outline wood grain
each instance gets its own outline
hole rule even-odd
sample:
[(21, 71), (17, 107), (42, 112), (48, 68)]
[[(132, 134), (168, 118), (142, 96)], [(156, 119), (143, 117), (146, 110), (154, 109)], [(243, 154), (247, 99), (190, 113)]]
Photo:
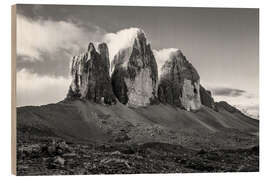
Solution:
[(16, 40), (17, 36), (16, 38), (16, 5), (12, 5), (11, 8), (11, 129), (11, 152), (11, 170), (12, 174), (16, 175), (16, 49), (17, 45)]

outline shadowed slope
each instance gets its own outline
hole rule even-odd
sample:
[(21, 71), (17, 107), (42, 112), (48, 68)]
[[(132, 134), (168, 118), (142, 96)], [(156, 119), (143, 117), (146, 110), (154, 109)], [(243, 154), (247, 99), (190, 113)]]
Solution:
[[(219, 137), (215, 137), (220, 147), (226, 141), (236, 141), (230, 137), (232, 131), (236, 132), (239, 138), (247, 139), (254, 134), (258, 133), (259, 125), (258, 121), (249, 118), (239, 112), (232, 113), (225, 110), (218, 112), (204, 106), (198, 112), (188, 112), (179, 108), (161, 104), (138, 108), (130, 108), (120, 103), (111, 106), (92, 103), (88, 101), (77, 100), (75, 101), (69, 101), (37, 107), (30, 106), (17, 108), (18, 123), (18, 132), (28, 133), (32, 135), (41, 136), (55, 136), (74, 141), (95, 142), (116, 142), (120, 143), (127, 142), (164, 142), (191, 146), (197, 143), (202, 143), (206, 140), (210, 142), (209, 136), (214, 136), (216, 134), (225, 134)], [(223, 145), (226, 147), (229, 143)], [(232, 146), (236, 142), (232, 142)]]

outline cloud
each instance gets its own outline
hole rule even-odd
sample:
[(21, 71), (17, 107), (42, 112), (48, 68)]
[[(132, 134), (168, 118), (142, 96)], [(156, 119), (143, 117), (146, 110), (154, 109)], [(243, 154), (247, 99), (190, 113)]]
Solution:
[(250, 92), (250, 90), (244, 90), (240, 88), (229, 88), (234, 86), (230, 84), (210, 83), (206, 82), (202, 80), (201, 84), (208, 90), (210, 90), (215, 101), (217, 102), (221, 101), (225, 101), (234, 106), (247, 115), (254, 118), (259, 118), (259, 99), (258, 92)]
[(166, 48), (168, 49), (154, 50), (153, 51), (157, 64), (158, 68), (159, 75), (161, 73), (161, 69), (162, 67), (165, 63), (170, 57), (171, 53), (176, 51), (179, 49), (173, 48)]
[(59, 52), (55, 53), (52, 55), (47, 53), (41, 52), (40, 55), (40, 59), (44, 59), (43, 61), (34, 59), (33, 61), (29, 60), (30, 56), (23, 56), (17, 55), (16, 62), (17, 60), (16, 67), (16, 71), (19, 71), (23, 69), (26, 69), (33, 73), (37, 73), (39, 75), (58, 76), (68, 77), (70, 71), (69, 70), (69, 65), (71, 57), (67, 55), (64, 53)]
[(244, 113), (245, 114), (254, 118), (258, 118), (259, 116), (259, 101), (258, 97), (254, 96), (254, 98), (247, 98), (244, 96), (230, 97), (232, 96), (218, 96), (214, 95), (214, 100), (217, 102), (221, 101), (225, 101), (234, 106)]
[(237, 89), (230, 88), (218, 87), (220, 88), (216, 88), (212, 89), (213, 94), (217, 96), (225, 96), (236, 97), (244, 95), (246, 92), (245, 90)]
[(257, 95), (253, 94), (243, 90), (238, 89), (226, 88), (213, 88), (215, 89), (210, 89), (213, 93), (213, 97), (216, 102), (223, 101), (225, 101), (234, 106), (247, 115), (254, 118), (259, 118), (259, 99)]
[(249, 105), (243, 105), (239, 104), (239, 105), (234, 106), (241, 111), (243, 113), (250, 117), (257, 119), (259, 119), (259, 104)]
[(69, 78), (65, 78), (60, 76), (56, 77), (50, 76), (41, 76), (35, 73), (30, 72), (29, 70), (23, 69), (17, 72), (17, 106), (36, 105), (41, 105), (51, 103), (55, 103), (60, 101), (64, 99), (67, 93), (69, 86), (71, 80)]
[(38, 60), (42, 60), (42, 57), (40, 56), (41, 52), (46, 52), (52, 54), (58, 51), (67, 53), (71, 56), (77, 54), (85, 48), (90, 41), (98, 41), (102, 36), (104, 32), (96, 27), (90, 31), (70, 21), (58, 21), (38, 19), (36, 20), (31, 19), (19, 14), (17, 16), (17, 53), (22, 56), (28, 56), (27, 60), (32, 60), (30, 61)]
[(136, 37), (138, 32), (141, 31), (143, 31), (138, 28), (129, 28), (127, 29), (123, 29), (115, 33), (108, 33), (104, 35), (103, 40), (106, 44), (107, 43), (109, 51), (109, 57), (111, 62), (116, 54), (122, 49), (127, 48), (132, 46)]

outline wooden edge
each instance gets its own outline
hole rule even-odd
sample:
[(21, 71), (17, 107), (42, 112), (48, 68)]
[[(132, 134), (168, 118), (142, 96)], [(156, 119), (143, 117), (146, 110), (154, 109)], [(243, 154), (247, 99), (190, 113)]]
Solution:
[(16, 26), (17, 22), (16, 13), (16, 5), (12, 5), (11, 8), (11, 170), (12, 174), (16, 175), (16, 165), (17, 161), (16, 152), (16, 107), (16, 52), (17, 46), (16, 33), (17, 31)]

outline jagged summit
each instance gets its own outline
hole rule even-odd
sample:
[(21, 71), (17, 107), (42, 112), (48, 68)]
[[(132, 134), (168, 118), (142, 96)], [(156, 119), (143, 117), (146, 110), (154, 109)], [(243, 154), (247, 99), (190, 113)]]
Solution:
[(115, 97), (113, 93), (110, 79), (109, 74), (109, 53), (107, 45), (104, 43), (99, 44), (98, 47), (100, 53), (97, 52), (93, 43), (90, 42), (88, 46), (87, 52), (83, 53), (78, 56), (74, 56), (71, 61), (71, 66), (70, 64), (72, 81), (67, 95), (67, 99), (77, 98), (90, 100), (99, 103), (113, 104), (116, 102)]
[[(122, 51), (129, 48), (132, 48), (134, 43), (135, 39), (142, 34), (144, 34), (145, 37), (145, 34), (143, 30), (139, 28), (133, 27), (129, 28), (123, 29), (115, 33), (109, 33), (104, 36), (102, 41), (106, 42), (108, 45), (109, 50), (110, 54), (109, 57), (111, 65), (113, 63), (111, 62), (115, 59), (115, 55), (116, 57), (118, 53)], [(111, 72), (113, 71), (112, 69)]]
[(93, 43), (91, 41), (88, 46), (87, 52), (88, 51), (89, 52), (96, 51)]
[(154, 52), (159, 62), (160, 71), (159, 76), (158, 95), (160, 102), (175, 105), (183, 108), (187, 110), (196, 110), (200, 109), (201, 105), (200, 92), (200, 76), (196, 70), (183, 54), (181, 50), (177, 49), (171, 49), (167, 50), (163, 50), (159, 52)]
[(147, 42), (146, 36), (143, 30), (138, 28), (131, 28), (124, 31), (120, 31), (119, 34), (122, 35), (123, 35), (124, 39), (120, 39), (119, 42), (117, 49), (116, 48), (113, 58), (111, 55), (111, 73), (113, 73), (115, 66), (119, 66), (120, 65), (125, 68), (127, 68), (127, 65), (130, 57), (132, 53), (134, 47), (138, 48), (139, 50), (140, 46), (146, 47), (144, 46), (148, 45), (151, 46)]
[[(184, 55), (180, 49), (172, 48), (152, 51), (151, 47), (143, 30), (138, 28), (130, 28), (118, 32), (110, 37), (114, 43), (120, 41), (115, 44), (116, 48), (112, 47), (113, 43), (110, 40), (110, 44), (102, 43), (98, 44), (96, 49), (94, 43), (90, 42), (86, 52), (72, 58), (70, 65), (72, 80), (67, 97), (68, 99), (77, 98), (90, 100), (99, 103), (113, 104), (116, 103), (116, 98), (123, 104), (134, 107), (147, 106), (159, 102), (174, 105), (188, 110), (196, 110), (200, 109), (202, 104), (215, 110), (215, 105), (211, 94), (200, 85), (200, 77), (197, 71)], [(118, 48), (118, 52), (114, 55), (114, 59), (110, 61), (111, 54), (110, 49), (114, 53)]]
[(121, 103), (126, 104), (132, 106), (146, 106), (156, 99), (157, 86), (158, 76), (157, 64), (150, 45), (147, 41), (145, 34), (142, 30), (136, 28), (136, 36), (133, 36), (133, 42), (132, 46), (127, 46), (126, 48), (122, 49), (115, 55), (111, 65), (112, 69), (112, 84), (114, 93)]
[(159, 77), (163, 75), (168, 71), (168, 63), (172, 61), (174, 59), (179, 59), (181, 64), (179, 65), (183, 66), (185, 62), (186, 63), (190, 63), (184, 55), (181, 49), (175, 48), (165, 48), (167, 49), (155, 50), (153, 51), (158, 65)]

